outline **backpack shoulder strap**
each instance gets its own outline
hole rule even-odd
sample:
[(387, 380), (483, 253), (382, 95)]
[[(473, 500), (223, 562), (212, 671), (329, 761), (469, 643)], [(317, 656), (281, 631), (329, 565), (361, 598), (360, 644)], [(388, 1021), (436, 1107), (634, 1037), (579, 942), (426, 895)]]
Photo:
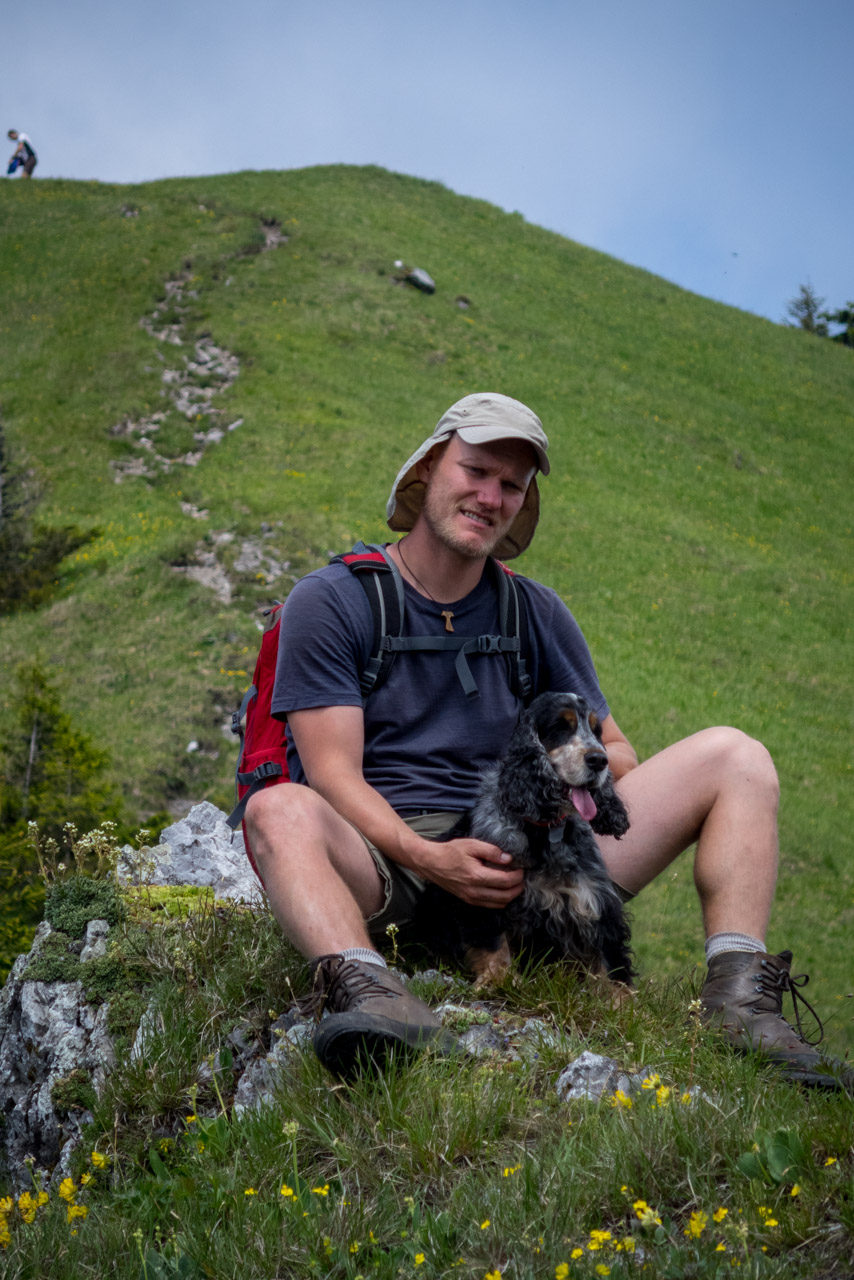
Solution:
[(360, 677), (360, 692), (366, 698), (388, 678), (397, 650), (388, 646), (388, 637), (400, 638), (403, 633), (405, 612), (403, 582), (398, 569), (384, 547), (378, 544), (366, 544), (360, 541), (356, 543), (351, 552), (335, 556), (329, 563), (342, 562), (353, 573), (364, 589), (372, 615), (373, 629), (370, 658)]
[(360, 678), (360, 691), (365, 699), (387, 680), (397, 652), (450, 650), (457, 653), (455, 667), (466, 696), (477, 697), (477, 687), (465, 659), (472, 654), (505, 654), (511, 690), (527, 705), (533, 696), (534, 686), (530, 670), (532, 651), (524, 596), (517, 584), (516, 574), (500, 561), (490, 558), (488, 570), (498, 594), (500, 635), (496, 636), (464, 637), (456, 636), (404, 636), (405, 612), (403, 580), (397, 567), (383, 545), (358, 542), (350, 552), (337, 555), (329, 563), (343, 562), (355, 575), (365, 591), (373, 621), (371, 656)]
[(518, 575), (499, 560), (491, 557), (490, 561), (499, 596), (499, 617), (502, 635), (510, 637), (518, 637), (518, 648), (509, 650), (507, 656), (511, 689), (527, 706), (535, 692), (535, 680), (532, 673), (533, 655), (524, 590), (520, 588)]

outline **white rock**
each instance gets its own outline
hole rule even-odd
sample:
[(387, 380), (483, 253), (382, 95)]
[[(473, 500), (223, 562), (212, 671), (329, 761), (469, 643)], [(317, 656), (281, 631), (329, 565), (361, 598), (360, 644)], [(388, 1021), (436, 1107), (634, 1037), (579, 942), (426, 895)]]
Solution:
[[(257, 903), (263, 901), (263, 892), (247, 858), (241, 831), (233, 832), (226, 824), (226, 815), (210, 802), (205, 801), (194, 806), (186, 817), (163, 831), (156, 866), (147, 881), (156, 885), (174, 885), (211, 886), (218, 897)], [(133, 878), (132, 850), (126, 846), (119, 864), (119, 877), (125, 880)]]
[(581, 1055), (567, 1066), (561, 1074), (557, 1083), (557, 1094), (562, 1101), (581, 1098), (599, 1101), (606, 1092), (613, 1092), (620, 1073), (619, 1065), (616, 1060), (585, 1050)]
[(110, 926), (108, 921), (100, 919), (90, 921), (87, 925), (84, 946), (79, 959), (84, 963), (102, 956), (106, 953), (107, 945), (106, 941)]

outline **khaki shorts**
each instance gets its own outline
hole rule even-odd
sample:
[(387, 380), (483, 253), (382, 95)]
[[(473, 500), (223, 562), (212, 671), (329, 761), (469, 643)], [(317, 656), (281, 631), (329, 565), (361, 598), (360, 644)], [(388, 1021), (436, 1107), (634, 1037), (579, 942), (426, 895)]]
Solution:
[[(377, 868), (384, 886), (384, 901), (382, 907), (366, 921), (369, 933), (377, 939), (383, 939), (388, 925), (404, 926), (413, 920), (418, 902), (428, 883), (415, 872), (387, 858), (360, 832)], [(435, 838), (449, 829), (460, 816), (459, 812), (423, 812), (403, 819), (416, 833), (427, 838)]]
[[(389, 925), (401, 927), (410, 923), (414, 918), (418, 902), (428, 882), (413, 871), (385, 857), (363, 834), (359, 832), (377, 868), (384, 886), (384, 899), (382, 907), (366, 920), (368, 931), (375, 939), (382, 940)], [(427, 838), (435, 838), (448, 830), (461, 815), (455, 812), (439, 811), (420, 813), (403, 819), (416, 833)], [(623, 902), (628, 902), (636, 895), (617, 883), (612, 882)]]

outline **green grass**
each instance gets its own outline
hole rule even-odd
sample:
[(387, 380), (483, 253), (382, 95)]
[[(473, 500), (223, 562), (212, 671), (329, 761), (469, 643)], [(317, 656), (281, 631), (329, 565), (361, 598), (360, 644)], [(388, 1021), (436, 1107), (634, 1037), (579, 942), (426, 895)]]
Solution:
[[(837, 1048), (853, 1045), (847, 941), (854, 918), (851, 829), (851, 453), (854, 368), (850, 351), (702, 299), (441, 186), (369, 168), (323, 167), (290, 173), (251, 173), (123, 187), (55, 181), (3, 186), (0, 405), (8, 444), (43, 482), (42, 519), (101, 528), (100, 538), (64, 562), (52, 604), (1, 622), (0, 652), (4, 665), (36, 654), (62, 675), (67, 707), (110, 753), (130, 810), (144, 816), (184, 797), (229, 803), (232, 748), (220, 730), (248, 679), (258, 642), (257, 612), (302, 573), (358, 537), (381, 538), (383, 504), (396, 468), (457, 395), (490, 385), (529, 402), (540, 412), (552, 441), (554, 471), (545, 483), (542, 527), (519, 569), (556, 586), (583, 623), (616, 718), (643, 756), (707, 724), (732, 723), (767, 742), (783, 782), (781, 885), (769, 946), (795, 950), (795, 967), (812, 970)], [(184, 270), (197, 293), (183, 318), (187, 334), (206, 332), (241, 358), (241, 376), (219, 399), (229, 418), (245, 420), (193, 468), (177, 466), (161, 478), (113, 484), (109, 463), (130, 449), (109, 427), (163, 407), (161, 370), (187, 349), (157, 343), (137, 324), (164, 296), (164, 281)], [(687, 864), (637, 904), (635, 937), (645, 970), (674, 974), (700, 958), (698, 921)], [(291, 568), (270, 586), (244, 572), (229, 606), (173, 571), (213, 529), (236, 535), (220, 556), (232, 566), (243, 537), (258, 537), (263, 521), (272, 526), (264, 544)], [(430, 270), (439, 284), (433, 298), (391, 283), (392, 260), (399, 255)], [(261, 217), (278, 217), (290, 243), (269, 253), (257, 253)], [(181, 500), (211, 511), (207, 522), (183, 514)], [(173, 417), (174, 449), (186, 447), (187, 431)]]
[[(302, 574), (359, 537), (384, 537), (383, 508), (394, 473), (454, 398), (492, 387), (532, 404), (552, 439), (553, 473), (544, 481), (542, 526), (518, 567), (560, 591), (584, 627), (616, 719), (643, 756), (708, 724), (733, 723), (767, 743), (782, 775), (781, 877), (768, 946), (793, 949), (837, 1054), (854, 1048), (850, 943), (854, 904), (851, 738), (851, 466), (854, 371), (850, 350), (710, 302), (443, 187), (375, 169), (340, 167), (165, 181), (131, 188), (56, 181), (0, 185), (0, 405), (6, 444), (42, 485), (41, 520), (101, 531), (62, 564), (51, 602), (0, 622), (2, 667), (34, 657), (60, 677), (66, 709), (108, 751), (130, 815), (206, 797), (228, 807), (233, 750), (220, 728), (247, 684), (258, 643), (258, 612)], [(99, 1148), (113, 1152), (110, 1178), (99, 1174), (77, 1238), (56, 1203), (18, 1233), (4, 1263), (10, 1275), (141, 1274), (127, 1258), (129, 1235), (138, 1225), (146, 1248), (183, 1253), (215, 1274), (443, 1275), (463, 1256), (465, 1275), (549, 1276), (599, 1229), (636, 1236), (654, 1275), (710, 1275), (737, 1249), (747, 1276), (842, 1275), (851, 1244), (850, 1102), (794, 1092), (711, 1048), (691, 1045), (683, 1010), (703, 952), (689, 856), (634, 905), (635, 945), (646, 984), (636, 1010), (612, 1018), (544, 977), (506, 998), (571, 1029), (573, 1041), (656, 1066), (666, 1084), (680, 1087), (693, 1072), (720, 1101), (712, 1108), (561, 1109), (552, 1090), (560, 1056), (546, 1056), (524, 1081), (508, 1066), (424, 1064), (353, 1092), (336, 1089), (309, 1058), (298, 1066), (274, 1115), (227, 1125), (216, 1157), (180, 1135), (199, 1056), (214, 1050), (222, 1021), (245, 1007), (261, 1028), (294, 969), (271, 932), (249, 996), (242, 993), (246, 964), (200, 1007), (175, 996), (156, 1081), (116, 1076), (113, 1112), (100, 1114)], [(192, 277), (180, 319), (188, 337), (205, 332), (240, 358), (240, 376), (217, 400), (238, 427), (193, 467), (114, 485), (110, 464), (134, 452), (110, 427), (164, 408), (162, 371), (188, 350), (157, 342), (140, 326), (181, 272)], [(811, 1156), (799, 1193), (752, 1186), (736, 1166), (760, 1128), (800, 1133)], [(293, 1158), (281, 1121), (298, 1121), (298, 1176), (332, 1189), (295, 1225), (279, 1189)], [(202, 543), (230, 569), (235, 591), (229, 605), (174, 570)], [(265, 547), (290, 566), (271, 584), (233, 569), (243, 539), (262, 536)], [(683, 1235), (693, 1211), (724, 1208), (729, 1255), (715, 1256), (711, 1221), (697, 1242)], [(439, 287), (432, 298), (390, 282), (395, 257), (430, 270)], [(670, 1244), (643, 1238), (623, 1185), (657, 1209)], [(171, 415), (162, 428), (165, 453), (189, 449), (198, 426)], [(261, 217), (280, 220), (289, 244), (259, 254)], [(167, 1132), (176, 1140), (158, 1168), (145, 1153)], [(758, 1206), (772, 1208), (780, 1226), (763, 1229)], [(182, 501), (211, 512), (206, 522), (183, 513)], [(607, 1256), (615, 1277), (626, 1256)]]
[[(239, 1117), (230, 1110), (237, 1071), (228, 1043), (232, 1027), (267, 1044), (272, 1018), (290, 1003), (303, 975), (267, 916), (204, 901), (166, 921), (142, 891), (112, 945), (135, 953), (148, 996), (156, 1002), (144, 1055), (134, 1061), (122, 1050), (75, 1158), (72, 1187), (54, 1188), (30, 1223), (16, 1206), (5, 1214), (10, 1238), (0, 1264), (9, 1280), (112, 1274), (118, 1278), (201, 1276), (451, 1277), (552, 1280), (566, 1264), (572, 1276), (718, 1277), (734, 1273), (795, 1280), (844, 1274), (854, 1234), (850, 1098), (800, 1091), (708, 1039), (686, 1016), (693, 988), (668, 980), (647, 981), (632, 1006), (615, 1012), (570, 976), (539, 970), (508, 983), (489, 1004), (489, 1017), (509, 1035), (533, 1014), (554, 1034), (524, 1060), (501, 1050), (487, 1057), (443, 1060), (429, 1056), (344, 1087), (322, 1070), (310, 1050), (291, 1054), (272, 1101)], [(555, 1087), (562, 1068), (585, 1047), (613, 1057), (626, 1069), (644, 1071), (646, 1086), (627, 1106), (618, 1093), (595, 1102), (560, 1100)], [(419, 994), (434, 1001), (472, 998), (464, 982), (449, 988), (426, 976), (412, 980)], [(85, 1080), (62, 1084), (67, 1107), (93, 1105)], [(772, 1133), (787, 1159), (769, 1158)], [(71, 1200), (86, 1210), (86, 1217), (67, 1218)]]

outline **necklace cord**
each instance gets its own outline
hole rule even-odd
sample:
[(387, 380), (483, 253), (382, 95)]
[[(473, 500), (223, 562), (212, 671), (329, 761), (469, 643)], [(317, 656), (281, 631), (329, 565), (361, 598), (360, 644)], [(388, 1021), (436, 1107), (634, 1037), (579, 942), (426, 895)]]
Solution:
[(412, 569), (403, 555), (402, 546), (402, 538), (395, 545), (401, 560), (401, 562), (408, 573), (414, 580), (417, 584), (427, 595), (432, 602), (437, 604), (439, 603), (429, 590), (417, 576)]

